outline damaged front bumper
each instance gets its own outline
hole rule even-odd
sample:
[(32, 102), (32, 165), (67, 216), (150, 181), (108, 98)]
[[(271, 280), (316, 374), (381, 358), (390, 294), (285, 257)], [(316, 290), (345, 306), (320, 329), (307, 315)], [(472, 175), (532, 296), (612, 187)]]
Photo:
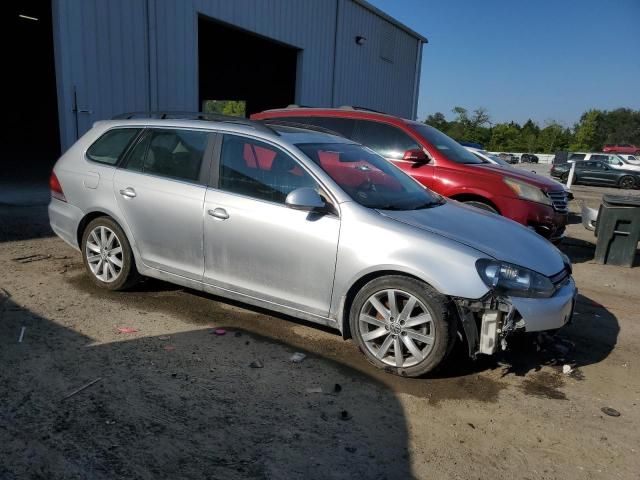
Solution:
[(571, 320), (577, 294), (577, 289), (573, 278), (569, 277), (551, 298), (533, 298), (500, 296), (492, 292), (480, 300), (472, 300), (460, 298), (454, 299), (465, 335), (467, 340), (470, 356), (475, 357), (478, 353), (487, 354), (493, 354), (500, 347), (505, 350), (508, 336), (515, 331), (528, 332), (536, 332), (559, 329)]

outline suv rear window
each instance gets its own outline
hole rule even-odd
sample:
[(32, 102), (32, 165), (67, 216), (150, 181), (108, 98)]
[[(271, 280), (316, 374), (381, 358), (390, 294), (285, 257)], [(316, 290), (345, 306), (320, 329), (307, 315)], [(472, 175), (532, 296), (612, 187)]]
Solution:
[(479, 159), (457, 142), (438, 130), (428, 125), (415, 122), (411, 122), (410, 125), (415, 132), (421, 136), (448, 159), (457, 163), (466, 164), (480, 164), (485, 163)]
[(116, 128), (106, 132), (88, 148), (86, 155), (92, 161), (109, 165), (115, 165), (118, 161), (130, 143), (140, 130), (139, 128)]
[(356, 120), (336, 117), (310, 117), (292, 116), (290, 117), (281, 117), (276, 119), (281, 121), (308, 125), (313, 125), (327, 129), (347, 138), (352, 138)]

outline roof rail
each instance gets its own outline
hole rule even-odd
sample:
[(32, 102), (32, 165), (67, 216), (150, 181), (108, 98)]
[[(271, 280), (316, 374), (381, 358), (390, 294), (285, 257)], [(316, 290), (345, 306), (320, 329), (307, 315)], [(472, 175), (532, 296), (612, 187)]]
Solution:
[[(266, 125), (288, 126), (290, 127), (308, 130), (315, 131), (322, 133), (330, 134), (339, 137), (346, 138), (343, 134), (327, 128), (316, 125), (296, 122), (293, 120), (281, 119), (278, 118), (274, 119), (267, 119), (260, 121)], [(292, 118), (297, 118), (295, 117), (289, 117)]]
[(214, 113), (198, 112), (174, 111), (150, 111), (148, 112), (130, 112), (114, 116), (112, 120), (123, 120), (143, 118), (156, 119), (174, 119), (197, 120), (211, 121), (242, 125), (267, 133), (278, 135), (278, 132), (261, 123), (246, 118), (229, 116)]
[(337, 108), (344, 110), (350, 110), (367, 111), (375, 113), (384, 114), (386, 115), (387, 113), (369, 108), (359, 106), (343, 105)]

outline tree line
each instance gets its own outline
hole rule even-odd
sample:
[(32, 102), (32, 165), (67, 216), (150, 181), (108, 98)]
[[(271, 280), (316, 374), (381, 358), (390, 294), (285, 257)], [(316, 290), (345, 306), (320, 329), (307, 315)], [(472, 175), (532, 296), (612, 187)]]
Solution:
[(425, 123), (436, 128), (458, 141), (481, 143), (488, 151), (553, 153), (563, 150), (570, 151), (600, 151), (605, 144), (629, 143), (640, 146), (640, 111), (626, 108), (619, 108), (611, 111), (594, 109), (584, 112), (577, 123), (571, 128), (566, 127), (555, 121), (546, 122), (543, 127), (530, 119), (522, 125), (515, 122), (492, 124), (487, 109), (477, 108), (471, 112), (462, 107), (456, 106), (452, 111), (455, 117), (452, 121), (448, 121), (443, 113), (437, 112), (426, 117)]

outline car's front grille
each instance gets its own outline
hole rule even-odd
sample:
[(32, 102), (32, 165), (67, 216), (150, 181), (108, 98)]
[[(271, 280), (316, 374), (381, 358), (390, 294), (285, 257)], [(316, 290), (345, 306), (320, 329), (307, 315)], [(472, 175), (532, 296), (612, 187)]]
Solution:
[(562, 190), (563, 191), (556, 191), (548, 192), (548, 195), (552, 202), (554, 210), (560, 213), (568, 213), (568, 195), (566, 191)]

